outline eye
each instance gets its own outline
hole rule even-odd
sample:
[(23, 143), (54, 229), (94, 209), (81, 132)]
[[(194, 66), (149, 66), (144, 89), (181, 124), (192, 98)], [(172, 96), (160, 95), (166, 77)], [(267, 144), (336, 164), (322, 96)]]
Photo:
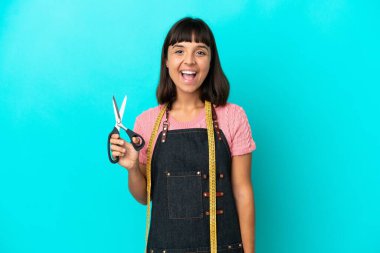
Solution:
[(184, 51), (182, 50), (179, 50), (175, 51), (175, 54), (180, 54)]
[(203, 56), (207, 54), (203, 51), (199, 51), (196, 53)]

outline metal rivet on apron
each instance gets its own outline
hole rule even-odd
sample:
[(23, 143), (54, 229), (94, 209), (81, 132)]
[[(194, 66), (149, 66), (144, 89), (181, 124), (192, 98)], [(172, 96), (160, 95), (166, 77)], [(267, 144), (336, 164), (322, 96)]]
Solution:
[(207, 174), (203, 174), (203, 179), (207, 179)]
[(201, 172), (199, 171), (197, 171), (197, 175), (200, 175)]
[(220, 173), (219, 177), (222, 178), (224, 178), (224, 174), (222, 173)]
[(242, 245), (243, 244), (239, 243), (239, 247), (242, 247)]
[(168, 171), (167, 176), (170, 176), (170, 173)]
[(231, 249), (233, 247), (230, 245), (228, 245), (228, 249)]
[(166, 250), (163, 250), (162, 253), (166, 253)]
[(152, 249), (149, 251), (152, 253), (155, 251)]

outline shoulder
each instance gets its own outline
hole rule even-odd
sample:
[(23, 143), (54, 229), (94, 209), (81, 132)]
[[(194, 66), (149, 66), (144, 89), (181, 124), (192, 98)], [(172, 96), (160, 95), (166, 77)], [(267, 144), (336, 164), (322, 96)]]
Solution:
[(220, 118), (221, 123), (226, 130), (231, 136), (232, 139), (234, 135), (239, 129), (245, 129), (250, 128), (249, 123), (249, 121), (246, 113), (242, 106), (232, 103), (227, 103), (226, 105), (218, 107), (215, 108), (218, 118), (219, 120)]
[(232, 137), (236, 131), (236, 129), (240, 127), (242, 124), (246, 124), (248, 120), (245, 112), (242, 106), (232, 103), (227, 102), (225, 105), (216, 107), (215, 110), (217, 114), (218, 120), (220, 123), (222, 128), (224, 128), (227, 133)]
[[(150, 139), (152, 133), (155, 121), (159, 113), (163, 106), (164, 105), (159, 105), (154, 107), (147, 109), (143, 111), (136, 117), (135, 122), (134, 131), (140, 134), (147, 143)], [(149, 145), (145, 145), (139, 153), (139, 157), (140, 163), (145, 164), (146, 164), (147, 154), (147, 146)]]
[(245, 112), (243, 108), (239, 105), (232, 103), (227, 102), (225, 105), (216, 107), (215, 109), (217, 113), (223, 116), (228, 115), (228, 117), (232, 117), (232, 118), (244, 116), (245, 114)]
[(218, 118), (219, 123), (220, 121), (220, 127), (225, 135), (231, 152), (232, 156), (240, 155), (248, 153), (255, 149), (255, 144), (252, 137), (251, 128), (245, 111), (242, 106), (232, 103), (227, 103), (223, 106), (220, 106), (215, 108)]
[(163, 106), (164, 105), (157, 105), (157, 106), (147, 109), (141, 112), (136, 118), (136, 122), (147, 124), (148, 124), (155, 120), (161, 110)]

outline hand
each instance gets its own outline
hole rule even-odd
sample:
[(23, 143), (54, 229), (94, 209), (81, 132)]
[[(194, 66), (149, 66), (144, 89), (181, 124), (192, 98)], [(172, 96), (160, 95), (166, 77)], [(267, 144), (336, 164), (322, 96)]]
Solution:
[[(110, 140), (110, 145), (111, 153), (114, 158), (119, 157), (119, 162), (117, 163), (128, 170), (139, 166), (139, 152), (135, 150), (131, 143), (129, 143), (120, 137), (119, 134), (112, 134)], [(139, 144), (141, 142), (140, 138), (133, 137), (132, 140), (135, 144)]]

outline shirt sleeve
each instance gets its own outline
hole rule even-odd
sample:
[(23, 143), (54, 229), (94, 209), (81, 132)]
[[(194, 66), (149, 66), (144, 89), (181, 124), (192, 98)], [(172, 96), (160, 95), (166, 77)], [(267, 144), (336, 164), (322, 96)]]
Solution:
[(231, 137), (231, 156), (243, 155), (251, 152), (256, 149), (256, 145), (252, 137), (251, 128), (246, 114), (243, 108), (239, 106), (236, 106), (235, 111), (232, 116)]
[(134, 132), (140, 135), (144, 138), (145, 142), (145, 143), (144, 147), (140, 150), (139, 155), (139, 162), (145, 165), (146, 164), (147, 156), (147, 142), (146, 131), (144, 131), (144, 128), (142, 124), (141, 123), (141, 115), (136, 118), (134, 126)]

